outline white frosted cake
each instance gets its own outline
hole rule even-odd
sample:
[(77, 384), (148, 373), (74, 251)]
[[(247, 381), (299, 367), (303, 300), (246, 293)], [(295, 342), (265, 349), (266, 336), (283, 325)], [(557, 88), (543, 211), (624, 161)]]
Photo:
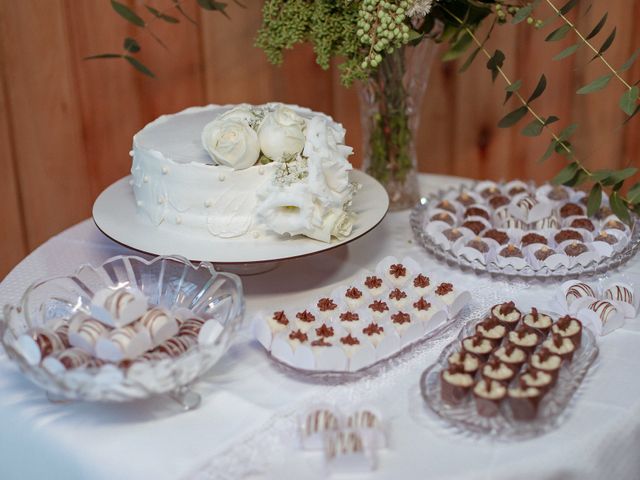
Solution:
[(251, 237), (257, 238), (268, 232), (284, 235), (302, 235), (328, 242), (332, 237), (343, 238), (351, 233), (354, 216), (349, 210), (356, 186), (349, 182), (348, 173), (352, 168), (347, 159), (353, 150), (344, 144), (344, 128), (326, 115), (298, 107), (273, 103), (259, 106), (243, 105), (194, 107), (175, 114), (162, 116), (146, 126), (133, 137), (133, 188), (139, 215), (146, 215), (156, 227), (177, 229), (196, 229), (221, 238)]

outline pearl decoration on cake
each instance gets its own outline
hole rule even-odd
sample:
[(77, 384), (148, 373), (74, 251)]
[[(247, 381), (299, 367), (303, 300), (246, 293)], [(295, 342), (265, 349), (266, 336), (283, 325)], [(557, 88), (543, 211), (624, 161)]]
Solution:
[(128, 182), (129, 186), (133, 186), (134, 182), (133, 178), (132, 180), (131, 178)]
[(212, 204), (211, 200), (205, 200), (204, 204), (205, 208), (209, 208), (213, 205)]
[(143, 202), (139, 200), (136, 202), (136, 203), (138, 207), (141, 207), (143, 204)]
[(253, 238), (257, 239), (258, 237), (259, 239), (260, 233), (257, 231), (253, 231), (252, 234)]
[(164, 166), (163, 166), (161, 170), (161, 171), (163, 175), (167, 175), (169, 172), (169, 171), (168, 167)]
[(218, 177), (219, 181), (221, 181), (221, 182), (225, 180), (225, 175), (221, 173)]
[(176, 219), (176, 224), (182, 224), (182, 217), (179, 215), (177, 215), (175, 221)]
[(160, 196), (157, 201), (160, 205), (164, 204), (165, 200), (164, 197)]
[(149, 181), (149, 177), (146, 175), (144, 175), (143, 180), (144, 183), (148, 183)]

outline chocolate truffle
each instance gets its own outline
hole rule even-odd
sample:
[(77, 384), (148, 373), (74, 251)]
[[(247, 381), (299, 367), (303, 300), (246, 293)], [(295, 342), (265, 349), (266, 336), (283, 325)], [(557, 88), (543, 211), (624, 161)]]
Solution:
[(605, 229), (614, 229), (624, 231), (626, 230), (625, 225), (621, 222), (619, 220), (611, 219), (606, 222), (603, 227)]
[(556, 253), (555, 252), (554, 250), (546, 246), (543, 246), (534, 253), (535, 258), (540, 261), (544, 261), (545, 260), (550, 256)]
[(564, 251), (568, 256), (575, 257), (580, 255), (588, 251), (588, 247), (584, 243), (578, 242), (573, 242), (565, 247)]
[(477, 411), (480, 416), (487, 417), (493, 417), (498, 414), (500, 402), (505, 398), (507, 391), (506, 387), (500, 382), (482, 379), (473, 387), (473, 394), (475, 398)]
[(579, 228), (587, 230), (591, 232), (595, 231), (595, 227), (592, 221), (585, 217), (578, 217), (580, 218), (576, 218), (571, 222), (570, 227), (573, 228)]
[(444, 402), (451, 405), (459, 405), (464, 400), (473, 384), (473, 378), (471, 374), (465, 373), (463, 365), (451, 365), (441, 373), (441, 397)]
[(583, 241), (583, 237), (581, 233), (575, 230), (562, 229), (554, 237), (555, 241), (559, 244), (563, 242), (568, 240), (572, 240)]
[(518, 194), (527, 192), (527, 188), (521, 185), (517, 185), (512, 187), (508, 190), (508, 194), (512, 196), (518, 195)]
[(618, 241), (617, 237), (609, 233), (602, 231), (594, 238), (594, 241), (599, 241), (604, 242), (610, 245), (614, 245), (619, 242)]
[(450, 225), (454, 225), (455, 221), (454, 217), (450, 214), (445, 212), (439, 212), (431, 217), (429, 221), (441, 221), (446, 223)]
[(519, 248), (514, 245), (510, 244), (502, 249), (499, 253), (500, 256), (507, 258), (523, 258), (523, 254), (521, 250)]
[(480, 221), (476, 220), (469, 220), (464, 222), (461, 226), (466, 228), (472, 231), (475, 235), (479, 235), (480, 233), (486, 229), (486, 227), (484, 223)]
[(585, 213), (583, 207), (575, 203), (567, 203), (560, 208), (560, 216), (563, 218), (574, 216), (583, 216)]
[(476, 201), (474, 197), (470, 195), (467, 192), (463, 192), (455, 199), (464, 206), (468, 206), (474, 204)]
[(551, 188), (547, 195), (550, 200), (559, 201), (567, 200), (569, 198), (569, 194), (564, 187), (558, 185)]
[(461, 238), (463, 234), (462, 233), (458, 228), (450, 228), (442, 231), (442, 233), (450, 242), (454, 242), (460, 238)]
[(521, 243), (523, 247), (533, 244), (542, 244), (547, 245), (548, 241), (544, 236), (534, 232), (531, 232), (524, 235), (521, 240)]
[(506, 196), (502, 195), (493, 195), (488, 201), (489, 205), (494, 209), (496, 209), (509, 203), (510, 203), (510, 199)]
[(456, 214), (456, 208), (454, 204), (447, 200), (442, 200), (441, 202), (437, 204), (436, 208), (437, 208), (448, 211), (454, 214)]
[(569, 338), (577, 349), (581, 345), (582, 329), (582, 325), (579, 320), (568, 315), (567, 315), (560, 318), (556, 323), (552, 325), (551, 330), (552, 333), (561, 335), (562, 337)]
[(468, 242), (466, 245), (467, 247), (472, 248), (482, 253), (486, 253), (489, 251), (489, 247), (487, 243), (483, 241), (478, 237), (476, 237)]
[(483, 237), (488, 238), (495, 240), (498, 244), (503, 245), (509, 242), (509, 237), (507, 233), (503, 231), (495, 229), (491, 229), (484, 232)]
[(600, 220), (604, 219), (614, 214), (610, 207), (606, 206), (601, 206), (597, 213), (596, 213), (595, 217)]
[(467, 208), (464, 214), (464, 218), (476, 216), (477, 216), (487, 219), (485, 220), (490, 220), (490, 216), (488, 212), (483, 208), (479, 207), (470, 207), (468, 208)]
[(480, 194), (484, 199), (497, 195), (501, 193), (499, 189), (495, 186), (491, 186), (484, 189), (480, 192)]

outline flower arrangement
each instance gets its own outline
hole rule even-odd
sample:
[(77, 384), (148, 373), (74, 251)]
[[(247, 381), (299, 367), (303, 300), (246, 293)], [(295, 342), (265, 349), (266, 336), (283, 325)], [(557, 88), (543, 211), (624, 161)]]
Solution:
[(347, 158), (353, 153), (352, 148), (344, 144), (345, 130), (322, 115), (303, 116), (286, 105), (274, 103), (261, 106), (239, 105), (223, 113), (205, 126), (201, 136), (203, 145), (215, 165), (223, 165), (238, 171), (259, 164), (275, 164), (271, 178), (257, 193), (259, 204), (256, 218), (270, 230), (281, 235), (301, 235), (327, 242), (333, 237), (340, 239), (350, 236), (355, 215), (350, 211), (352, 196), (359, 186), (349, 182), (348, 172), (352, 167)]
[[(617, 170), (591, 170), (578, 157), (570, 140), (579, 126), (573, 122), (557, 130), (560, 120), (556, 115), (539, 113), (534, 104), (547, 88), (546, 76), (541, 75), (534, 90), (528, 95), (522, 93), (522, 81), (510, 79), (503, 68), (506, 58), (500, 49), (490, 50), (487, 44), (496, 25), (526, 23), (539, 30), (552, 29), (543, 40), (551, 44), (573, 34), (576, 42), (553, 56), (557, 62), (570, 57), (580, 49), (590, 49), (594, 54), (592, 61), (600, 62), (607, 72), (576, 91), (579, 96), (595, 92), (615, 83), (623, 87), (619, 104), (629, 120), (640, 111), (640, 90), (637, 84), (623, 77), (640, 54), (640, 49), (620, 67), (613, 67), (604, 56), (615, 40), (616, 28), (611, 29), (598, 46), (594, 42), (607, 28), (607, 14), (585, 32), (577, 21), (570, 20), (571, 12), (581, 0), (568, 0), (560, 7), (552, 0), (266, 0), (263, 8), (263, 25), (257, 33), (256, 43), (274, 64), (282, 62), (284, 51), (301, 42), (312, 42), (319, 65), (328, 69), (332, 59), (339, 58), (342, 81), (346, 86), (358, 81), (363, 85), (361, 99), (370, 106), (362, 115), (365, 134), (365, 168), (386, 186), (393, 204), (399, 207), (410, 206), (418, 192), (414, 191), (416, 162), (413, 142), (420, 119), (416, 116), (425, 82), (416, 81), (426, 75), (424, 64), (429, 58), (419, 51), (429, 44), (446, 43), (450, 46), (443, 58), (444, 62), (457, 59), (469, 52), (460, 69), (464, 72), (479, 56), (485, 56), (493, 82), (500, 78), (505, 84), (505, 102), (517, 102), (518, 106), (499, 121), (499, 127), (512, 127), (529, 115), (532, 119), (520, 132), (526, 136), (549, 135), (549, 146), (541, 160), (556, 154), (565, 155), (569, 164), (553, 179), (556, 183), (574, 186), (590, 184), (589, 213), (595, 212), (600, 205), (604, 191), (608, 189), (611, 207), (620, 218), (630, 221), (629, 210), (640, 214), (640, 183), (636, 183), (623, 194), (623, 183), (638, 171), (633, 167)], [(89, 58), (122, 57), (145, 75), (154, 74), (135, 57), (140, 48), (134, 38), (126, 38), (124, 44), (125, 53), (97, 55)], [(128, 21), (141, 28), (148, 29), (150, 23), (121, 3), (111, 0), (114, 10)], [(174, 23), (179, 19), (169, 14), (172, 9), (186, 17), (180, 0), (172, 0), (168, 11), (160, 11), (146, 7), (152, 19)], [(227, 3), (213, 0), (195, 0), (201, 8), (226, 14)], [(553, 14), (546, 20), (536, 19), (536, 13), (545, 5)], [(487, 34), (481, 38), (476, 31), (481, 23), (490, 23)]]

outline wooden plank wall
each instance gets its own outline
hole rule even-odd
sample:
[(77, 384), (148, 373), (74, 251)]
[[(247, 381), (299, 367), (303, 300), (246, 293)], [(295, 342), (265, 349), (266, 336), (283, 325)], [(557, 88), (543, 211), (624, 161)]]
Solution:
[[(199, 24), (198, 28), (185, 21), (174, 27), (155, 22), (152, 29), (169, 45), (169, 51), (158, 46), (150, 37), (123, 21), (111, 9), (108, 0), (0, 0), (0, 249), (0, 279), (27, 253), (55, 234), (89, 216), (93, 199), (109, 184), (128, 173), (130, 166), (129, 152), (132, 135), (155, 117), (194, 105), (210, 103), (286, 101), (330, 113), (348, 128), (348, 142), (358, 148), (360, 143), (359, 113), (355, 91), (341, 87), (336, 70), (322, 71), (315, 63), (311, 47), (300, 46), (287, 53), (283, 67), (270, 66), (261, 51), (253, 47), (253, 38), (260, 23), (260, 2), (251, 1), (246, 11), (232, 3), (228, 10), (231, 21), (216, 13), (201, 12), (193, 0), (182, 2)], [(501, 130), (496, 127), (497, 120), (516, 104), (502, 105), (504, 84), (491, 82), (482, 58), (466, 74), (458, 75), (456, 63), (435, 62), (425, 99), (418, 145), (421, 171), (493, 179), (528, 178), (546, 180), (563, 165), (562, 159), (554, 159), (540, 166), (535, 161), (546, 148), (546, 140), (524, 138), (515, 129)], [(595, 168), (637, 164), (640, 147), (637, 119), (624, 129), (619, 129), (623, 118), (616, 101), (623, 90), (618, 84), (586, 98), (573, 95), (576, 89), (604, 71), (599, 62), (588, 63), (589, 53), (585, 48), (571, 61), (553, 62), (550, 57), (571, 42), (571, 37), (554, 45), (542, 42), (545, 34), (523, 25), (497, 28), (490, 45), (507, 53), (506, 71), (514, 79), (522, 79), (530, 91), (543, 71), (549, 79), (548, 92), (535, 104), (542, 115), (558, 114), (565, 125), (578, 118), (581, 127), (575, 141), (581, 155)], [(585, 0), (572, 15), (586, 31), (608, 10), (610, 19), (599, 43), (614, 24), (618, 26), (617, 39), (607, 56), (614, 65), (621, 65), (640, 44), (640, 0), (594, 0), (590, 11)], [(85, 55), (119, 50), (124, 36), (136, 36), (143, 48), (141, 57), (158, 75), (157, 80), (144, 77), (119, 60), (83, 61)], [(640, 62), (627, 75), (627, 79), (640, 80)], [(154, 0), (146, 3), (162, 9), (169, 1)], [(129, 5), (141, 8), (142, 1), (128, 0)], [(354, 163), (362, 161), (356, 152)]]

